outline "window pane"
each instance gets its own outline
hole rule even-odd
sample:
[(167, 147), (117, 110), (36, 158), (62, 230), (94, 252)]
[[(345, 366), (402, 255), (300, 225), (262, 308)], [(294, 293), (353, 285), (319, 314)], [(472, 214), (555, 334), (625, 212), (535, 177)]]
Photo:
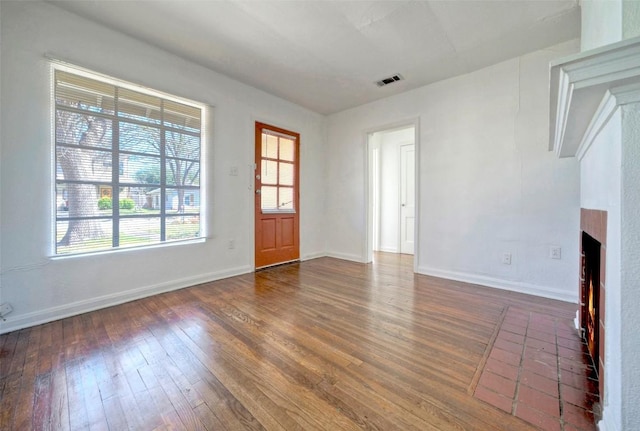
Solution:
[(56, 104), (96, 112), (113, 114), (115, 87), (111, 84), (106, 83), (81, 76), (61, 71), (56, 71), (55, 76), (55, 94)]
[(278, 137), (268, 134), (263, 133), (262, 138), (262, 157), (277, 159), (278, 155)]
[(172, 217), (167, 217), (166, 222), (166, 239), (169, 240), (196, 238), (200, 236), (200, 219), (199, 215), (184, 215), (186, 216)]
[(56, 160), (57, 164), (56, 175), (56, 179), (63, 180), (101, 181), (106, 182), (111, 182), (112, 178), (112, 153), (109, 151), (97, 151), (79, 148), (67, 147), (58, 147), (56, 151)]
[(185, 213), (195, 213), (200, 211), (200, 199), (199, 190), (184, 190), (184, 197)]
[(201, 117), (201, 110), (195, 107), (183, 104), (174, 101), (164, 100), (164, 124), (170, 127), (200, 133)]
[(200, 201), (199, 190), (172, 188), (166, 188), (166, 213), (169, 214), (199, 213), (200, 207)]
[(198, 160), (200, 157), (200, 138), (180, 133), (166, 131), (166, 156), (169, 157), (181, 158), (194, 160)]
[(126, 154), (121, 153), (120, 156), (121, 169), (120, 178), (120, 182), (144, 184), (153, 184), (155, 189), (159, 185), (161, 180), (160, 175), (160, 158)]
[[(120, 198), (122, 203), (120, 206), (120, 215), (135, 214), (146, 214), (150, 215), (155, 214), (160, 214), (160, 208), (159, 201), (160, 188), (142, 187), (121, 187), (120, 192)], [(153, 196), (156, 191), (158, 196), (158, 205), (154, 207), (154, 200)], [(130, 201), (122, 201), (123, 198), (129, 199)], [(131, 200), (133, 203), (133, 208), (128, 208), (131, 206)]]
[[(56, 222), (56, 253), (61, 254), (84, 252), (98, 251), (112, 248), (112, 224), (111, 219), (104, 219), (100, 220), (65, 220)], [(79, 238), (78, 232), (85, 232), (87, 235)]]
[(68, 217), (68, 195), (67, 188), (66, 184), (62, 183), (63, 184), (56, 184), (56, 204), (55, 202), (56, 208), (57, 218), (64, 217)]
[(100, 195), (101, 188), (111, 189), (107, 185), (91, 184), (58, 183), (56, 186), (56, 208), (58, 216), (69, 217), (97, 217), (102, 216), (107, 217), (111, 217), (111, 194), (105, 195)]
[(112, 197), (112, 189), (111, 185), (99, 185), (98, 188), (99, 192), (98, 195), (99, 198), (108, 197)]
[(166, 185), (186, 186), (199, 185), (200, 173), (200, 164), (196, 162), (174, 159), (167, 159), (166, 164)]
[(266, 160), (262, 160), (261, 173), (261, 179), (260, 181), (264, 184), (277, 184), (278, 175), (277, 172), (277, 166), (278, 166), (277, 162), (273, 161)]
[(118, 88), (118, 115), (122, 117), (133, 119), (154, 124), (159, 124), (161, 116), (160, 111), (160, 107), (161, 99), (155, 96), (148, 95), (135, 91), (123, 88)]
[(279, 185), (293, 185), (294, 177), (294, 165), (289, 163), (279, 163)]
[(119, 147), (121, 151), (128, 151), (148, 154), (159, 155), (161, 142), (160, 139), (160, 129), (152, 126), (146, 126), (124, 122), (120, 122), (119, 135)]
[(132, 246), (156, 243), (160, 242), (160, 225), (161, 219), (158, 217), (148, 218), (120, 218), (120, 233), (119, 231), (120, 246)]
[(58, 109), (56, 112), (56, 145), (78, 145), (111, 149), (112, 135), (112, 122), (111, 120), (86, 114), (81, 114)]
[(279, 159), (289, 161), (294, 161), (294, 140), (289, 139), (285, 138), (280, 138), (280, 154)]
[(277, 210), (277, 187), (262, 186), (261, 191), (261, 210)]
[(281, 187), (279, 189), (279, 202), (278, 209), (286, 210), (290, 210), (294, 208), (293, 197), (293, 188)]
[(144, 195), (140, 195), (138, 188), (126, 187), (119, 187), (119, 212), (120, 216), (124, 216), (134, 214), (144, 214), (142, 207), (144, 203), (145, 199)]
[(161, 188), (154, 188), (150, 190), (145, 189), (145, 197), (146, 201), (143, 207), (146, 210), (151, 214), (160, 213), (161, 205)]

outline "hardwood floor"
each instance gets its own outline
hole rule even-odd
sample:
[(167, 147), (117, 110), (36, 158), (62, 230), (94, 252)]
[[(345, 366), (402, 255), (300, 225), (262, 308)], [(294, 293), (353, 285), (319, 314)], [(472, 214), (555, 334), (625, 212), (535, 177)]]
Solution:
[(324, 257), (171, 292), (0, 336), (0, 426), (1, 430), (72, 429), (316, 430), (531, 430), (537, 428), (472, 396), (495, 335), (509, 307), (530, 310), (570, 321), (575, 313), (575, 305), (413, 274), (411, 256), (378, 254), (374, 265), (363, 265)]

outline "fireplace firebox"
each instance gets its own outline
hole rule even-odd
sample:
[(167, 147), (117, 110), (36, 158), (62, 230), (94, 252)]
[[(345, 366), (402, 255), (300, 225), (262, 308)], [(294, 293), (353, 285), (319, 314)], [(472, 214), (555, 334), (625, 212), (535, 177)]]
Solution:
[(599, 325), (600, 281), (600, 272), (601, 244), (595, 239), (585, 232), (583, 232), (582, 237), (582, 293), (582, 320), (581, 324), (590, 354), (598, 372), (599, 356)]

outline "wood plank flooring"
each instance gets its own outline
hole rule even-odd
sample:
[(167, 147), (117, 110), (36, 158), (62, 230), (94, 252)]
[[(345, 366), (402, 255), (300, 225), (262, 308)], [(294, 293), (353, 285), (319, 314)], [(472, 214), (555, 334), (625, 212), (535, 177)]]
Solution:
[(576, 305), (413, 274), (411, 256), (378, 254), (372, 266), (325, 258), (284, 266), (167, 293), (0, 336), (0, 430), (59, 429), (149, 430), (160, 429), (214, 430), (529, 430), (537, 428), (472, 396), (493, 339), (509, 305), (567, 320), (574, 316)]

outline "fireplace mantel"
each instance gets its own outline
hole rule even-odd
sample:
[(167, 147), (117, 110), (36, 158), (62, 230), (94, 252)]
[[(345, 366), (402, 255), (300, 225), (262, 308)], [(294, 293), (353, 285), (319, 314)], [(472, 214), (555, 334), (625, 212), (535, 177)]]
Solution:
[(640, 102), (640, 36), (554, 61), (550, 65), (550, 148), (560, 157), (577, 157), (582, 158), (597, 135), (614, 113), (618, 106), (630, 103)]

